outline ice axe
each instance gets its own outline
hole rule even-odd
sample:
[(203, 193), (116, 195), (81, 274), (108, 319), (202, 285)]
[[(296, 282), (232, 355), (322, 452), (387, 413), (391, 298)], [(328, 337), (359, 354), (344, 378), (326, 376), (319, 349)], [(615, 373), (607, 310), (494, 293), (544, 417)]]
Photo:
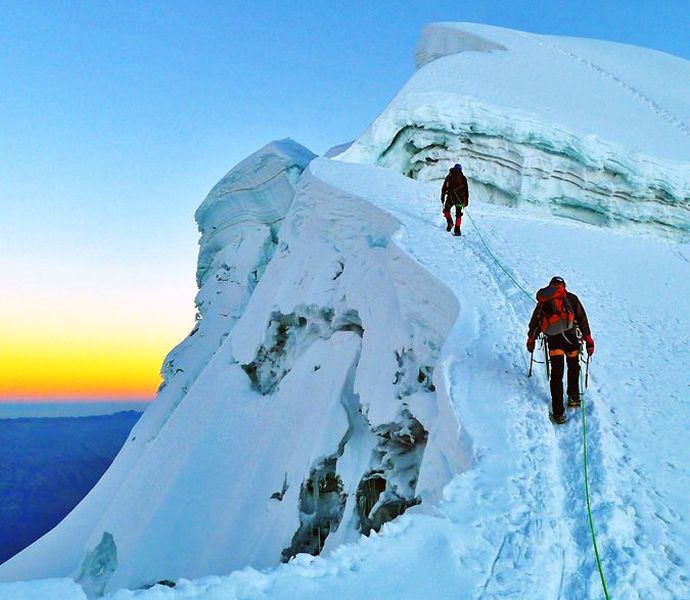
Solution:
[(528, 373), (528, 378), (531, 378), (532, 374), (534, 360), (533, 351), (533, 349), (530, 353), (530, 361)]
[[(548, 351), (547, 346), (545, 342), (545, 336), (542, 334), (540, 338), (542, 342), (542, 346), (544, 349), (545, 356), (545, 360), (543, 364), (545, 364), (546, 373), (547, 381), (550, 377), (549, 368), (549, 362)], [(542, 364), (542, 361), (539, 361), (534, 358), (534, 349), (530, 353), (530, 363), (528, 373), (528, 378), (532, 376), (533, 367), (533, 363)]]
[[(585, 345), (582, 335), (578, 328), (578, 337), (580, 345), (580, 361), (585, 363), (585, 369), (584, 386), (586, 390), (588, 388), (589, 370), (590, 363), (592, 359), (592, 355), (587, 354), (587, 358), (588, 359), (584, 360), (585, 353)], [(582, 382), (582, 379), (579, 380)]]
[(550, 380), (550, 364), (548, 350), (548, 346), (546, 342), (546, 337), (543, 333), (541, 336), (542, 346), (544, 350), (544, 354), (545, 360), (544, 360), (546, 375), (547, 380)]

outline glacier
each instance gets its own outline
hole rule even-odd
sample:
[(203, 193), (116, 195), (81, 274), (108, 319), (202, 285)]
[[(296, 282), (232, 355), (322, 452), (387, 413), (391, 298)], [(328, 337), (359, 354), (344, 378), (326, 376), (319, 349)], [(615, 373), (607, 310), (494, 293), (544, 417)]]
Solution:
[[(442, 23), (427, 26), (416, 51), (417, 73), (358, 139), (319, 158), (290, 139), (269, 144), (231, 170), (199, 207), (198, 320), (192, 332), (165, 360), (159, 394), (100, 483), (60, 525), (0, 569), (0, 598), (60, 588), (63, 598), (320, 598), (327, 594), (340, 598), (600, 598), (602, 590), (584, 508), (581, 414), (569, 413), (568, 424), (556, 430), (548, 421), (549, 390), (542, 374), (526, 379), (525, 329), (533, 304), (528, 295), (558, 273), (585, 304), (597, 343), (586, 402), (593, 521), (609, 590), (614, 598), (680, 598), (690, 596), (687, 562), (690, 549), (690, 462), (681, 442), (689, 430), (689, 317), (680, 300), (690, 293), (689, 203), (690, 199), (690, 63), (661, 53), (608, 42), (543, 36), (481, 25)], [(440, 178), (459, 159), (470, 181), (470, 205), (459, 240), (446, 234), (438, 200)]]
[(466, 172), (473, 187), (491, 202), (524, 209), (525, 205), (545, 213), (569, 217), (599, 225), (644, 231), (654, 229), (674, 239), (686, 240), (690, 231), (690, 95), (690, 72), (687, 61), (666, 54), (616, 43), (530, 34), (483, 25), (437, 24), (427, 27), (417, 49), (417, 63), (423, 65), (361, 137), (339, 157), (344, 160), (384, 166), (423, 181), (438, 181), (460, 155), (472, 167)]

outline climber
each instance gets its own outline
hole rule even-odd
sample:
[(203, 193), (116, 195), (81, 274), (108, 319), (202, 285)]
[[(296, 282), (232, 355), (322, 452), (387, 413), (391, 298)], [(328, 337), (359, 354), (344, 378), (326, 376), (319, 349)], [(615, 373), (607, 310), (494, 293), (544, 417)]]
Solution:
[(462, 171), (462, 164), (456, 163), (450, 170), (444, 181), (441, 192), (441, 201), (443, 208), (443, 214), (446, 219), (447, 225), (446, 230), (450, 232), (453, 227), (453, 222), (451, 218), (451, 208), (455, 205), (455, 219), (454, 236), (461, 236), (462, 208), (466, 207), (469, 202), (469, 192), (467, 180)]
[(568, 408), (578, 408), (581, 403), (579, 384), (580, 365), (579, 360), (580, 345), (584, 339), (588, 356), (593, 355), (595, 345), (584, 308), (577, 296), (566, 290), (565, 281), (560, 277), (553, 277), (547, 287), (539, 290), (536, 295), (537, 303), (531, 318), (528, 330), (527, 349), (531, 354), (534, 350), (536, 338), (541, 332), (545, 335), (551, 369), (550, 374), (550, 387), (552, 403), (552, 409), (549, 416), (554, 423), (561, 424), (565, 422), (565, 412), (563, 402), (563, 385), (564, 361), (567, 362), (567, 386)]

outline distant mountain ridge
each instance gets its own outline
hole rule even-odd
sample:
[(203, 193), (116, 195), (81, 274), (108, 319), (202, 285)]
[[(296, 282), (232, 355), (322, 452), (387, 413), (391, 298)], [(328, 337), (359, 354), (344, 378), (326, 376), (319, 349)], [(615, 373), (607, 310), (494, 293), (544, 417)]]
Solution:
[(31, 418), (31, 417), (0, 418), (0, 514), (0, 563), (5, 561), (58, 524), (91, 489), (109, 466), (141, 414), (133, 410), (104, 416)]

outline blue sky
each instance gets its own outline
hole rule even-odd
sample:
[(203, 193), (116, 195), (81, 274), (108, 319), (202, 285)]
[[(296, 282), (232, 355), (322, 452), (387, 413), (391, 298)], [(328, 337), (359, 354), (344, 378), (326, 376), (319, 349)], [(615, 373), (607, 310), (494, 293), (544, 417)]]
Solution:
[(187, 333), (193, 322), (194, 271), (197, 235), (192, 214), (213, 184), (237, 162), (272, 139), (290, 136), (318, 153), (357, 136), (370, 123), (414, 71), (413, 51), (423, 24), (434, 21), (474, 21), (544, 33), (600, 38), (646, 46), (690, 58), (689, 0), (542, 2), (531, 0), (459, 2), (200, 2), (133, 2), (125, 0), (93, 2), (25, 2), (0, 0), (0, 295), (5, 321), (45, 328), (52, 318), (68, 324), (81, 315), (92, 315), (87, 326), (97, 328), (100, 319), (123, 320), (151, 337), (167, 331), (160, 345), (166, 347)]

